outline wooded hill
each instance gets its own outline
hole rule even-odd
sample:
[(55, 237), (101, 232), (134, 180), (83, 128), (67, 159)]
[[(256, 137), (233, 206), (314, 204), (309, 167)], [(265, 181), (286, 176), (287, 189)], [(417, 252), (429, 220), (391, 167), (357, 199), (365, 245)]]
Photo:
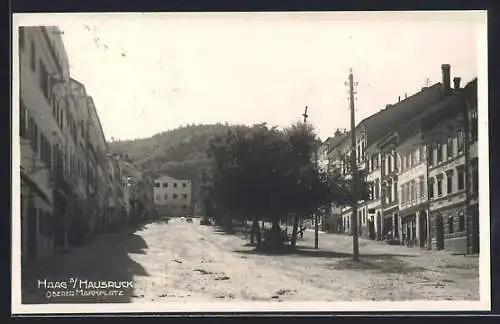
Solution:
[(113, 141), (107, 144), (110, 151), (120, 154), (128, 155), (130, 161), (149, 176), (153, 178), (159, 177), (163, 175), (168, 175), (174, 178), (192, 180), (193, 189), (193, 202), (196, 202), (199, 194), (200, 175), (202, 170), (210, 164), (207, 155), (207, 151), (210, 141), (214, 136), (224, 134), (230, 129), (238, 128), (247, 126), (232, 125), (219, 123), (210, 125), (190, 125), (157, 134), (152, 137), (134, 140), (120, 141)]

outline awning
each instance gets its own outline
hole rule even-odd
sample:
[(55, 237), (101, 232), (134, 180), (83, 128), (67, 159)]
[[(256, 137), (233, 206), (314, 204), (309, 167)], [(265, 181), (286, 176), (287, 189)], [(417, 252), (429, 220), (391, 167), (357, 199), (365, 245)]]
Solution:
[(26, 182), (30, 189), (34, 190), (38, 196), (39, 196), (52, 207), (52, 199), (41, 189), (37, 183), (30, 179), (28, 175), (27, 175), (22, 172), (20, 172), (21, 178), (22, 181)]

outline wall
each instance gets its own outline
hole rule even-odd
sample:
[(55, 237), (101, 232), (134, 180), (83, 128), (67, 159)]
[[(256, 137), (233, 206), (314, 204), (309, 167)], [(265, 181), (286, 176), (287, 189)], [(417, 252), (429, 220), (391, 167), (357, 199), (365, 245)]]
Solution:
[[(160, 212), (168, 215), (177, 216), (185, 214), (191, 214), (191, 180), (181, 180), (169, 178), (162, 178), (155, 180), (154, 195), (154, 202)], [(177, 184), (177, 188), (173, 187)], [(173, 198), (176, 194), (177, 198)]]

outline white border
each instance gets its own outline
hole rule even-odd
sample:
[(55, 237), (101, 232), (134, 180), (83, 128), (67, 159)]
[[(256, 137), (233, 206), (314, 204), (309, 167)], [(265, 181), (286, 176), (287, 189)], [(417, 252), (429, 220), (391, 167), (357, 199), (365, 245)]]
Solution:
[[(40, 314), (101, 313), (188, 312), (237, 312), (268, 311), (343, 312), (354, 311), (358, 312), (371, 311), (381, 312), (386, 311), (434, 311), (453, 310), (458, 311), (491, 310), (490, 250), (489, 193), (488, 115), (487, 34), (487, 11), (470, 11), (466, 12), (417, 12), (417, 16), (440, 14), (462, 15), (468, 19), (474, 19), (478, 22), (477, 47), (478, 71), (478, 121), (479, 125), (478, 138), (479, 175), (481, 187), (479, 196), (481, 202), (479, 207), (482, 218), (480, 222), (480, 301), (451, 301), (345, 302), (229, 302), (194, 303), (138, 303), (116, 304), (63, 304), (21, 305), (20, 222), (19, 212), (12, 213), (12, 270), (11, 291), (12, 301), (11, 306), (13, 314)], [(12, 70), (13, 74), (12, 149), (12, 210), (20, 211), (20, 193), (19, 165), (20, 157), (19, 128), (19, 105), (17, 93), (19, 92), (18, 67), (18, 41), (13, 41)], [(93, 20), (107, 14), (72, 14), (13, 14), (12, 39), (18, 40), (17, 25), (57, 25), (58, 19), (69, 19), (75, 15), (87, 15)], [(344, 17), (354, 17), (368, 12), (348, 13), (337, 12)], [(205, 15), (240, 15), (243, 13), (198, 13)], [(407, 13), (384, 12), (392, 17), (398, 16), (400, 20)], [(315, 15), (324, 15), (329, 13), (310, 13), (305, 13), (309, 18)], [(137, 15), (142, 13), (126, 13), (122, 15)], [(114, 18), (118, 18), (118, 13), (113, 13)], [(274, 13), (261, 13), (269, 16)], [(377, 15), (385, 13), (377, 11)], [(248, 15), (257, 13), (244, 13)], [(373, 13), (368, 17), (373, 18)]]

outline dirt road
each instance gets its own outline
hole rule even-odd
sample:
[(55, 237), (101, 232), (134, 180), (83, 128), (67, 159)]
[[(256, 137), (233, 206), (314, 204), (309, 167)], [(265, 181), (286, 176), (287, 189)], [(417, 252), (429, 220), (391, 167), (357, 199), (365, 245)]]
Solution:
[(313, 249), (313, 232), (306, 232), (304, 239), (298, 242), (301, 248), (297, 254), (275, 255), (257, 254), (245, 238), (235, 235), (229, 235), (212, 226), (201, 226), (197, 222), (189, 223), (179, 220), (171, 220), (168, 224), (162, 223), (149, 224), (134, 233), (125, 233), (105, 235), (91, 244), (64, 256), (60, 256), (57, 262), (52, 261), (38, 277), (60, 280), (71, 275), (90, 280), (133, 280), (134, 288), (128, 290), (123, 297), (114, 296), (78, 298), (44, 298), (31, 292), (26, 294), (31, 302), (145, 302), (237, 300), (282, 301), (315, 301), (408, 300), (479, 300), (479, 282), (478, 257), (456, 256), (437, 251), (425, 251), (360, 239), (361, 262), (353, 263), (350, 256), (352, 244), (351, 237), (331, 234), (320, 234), (320, 250)]

